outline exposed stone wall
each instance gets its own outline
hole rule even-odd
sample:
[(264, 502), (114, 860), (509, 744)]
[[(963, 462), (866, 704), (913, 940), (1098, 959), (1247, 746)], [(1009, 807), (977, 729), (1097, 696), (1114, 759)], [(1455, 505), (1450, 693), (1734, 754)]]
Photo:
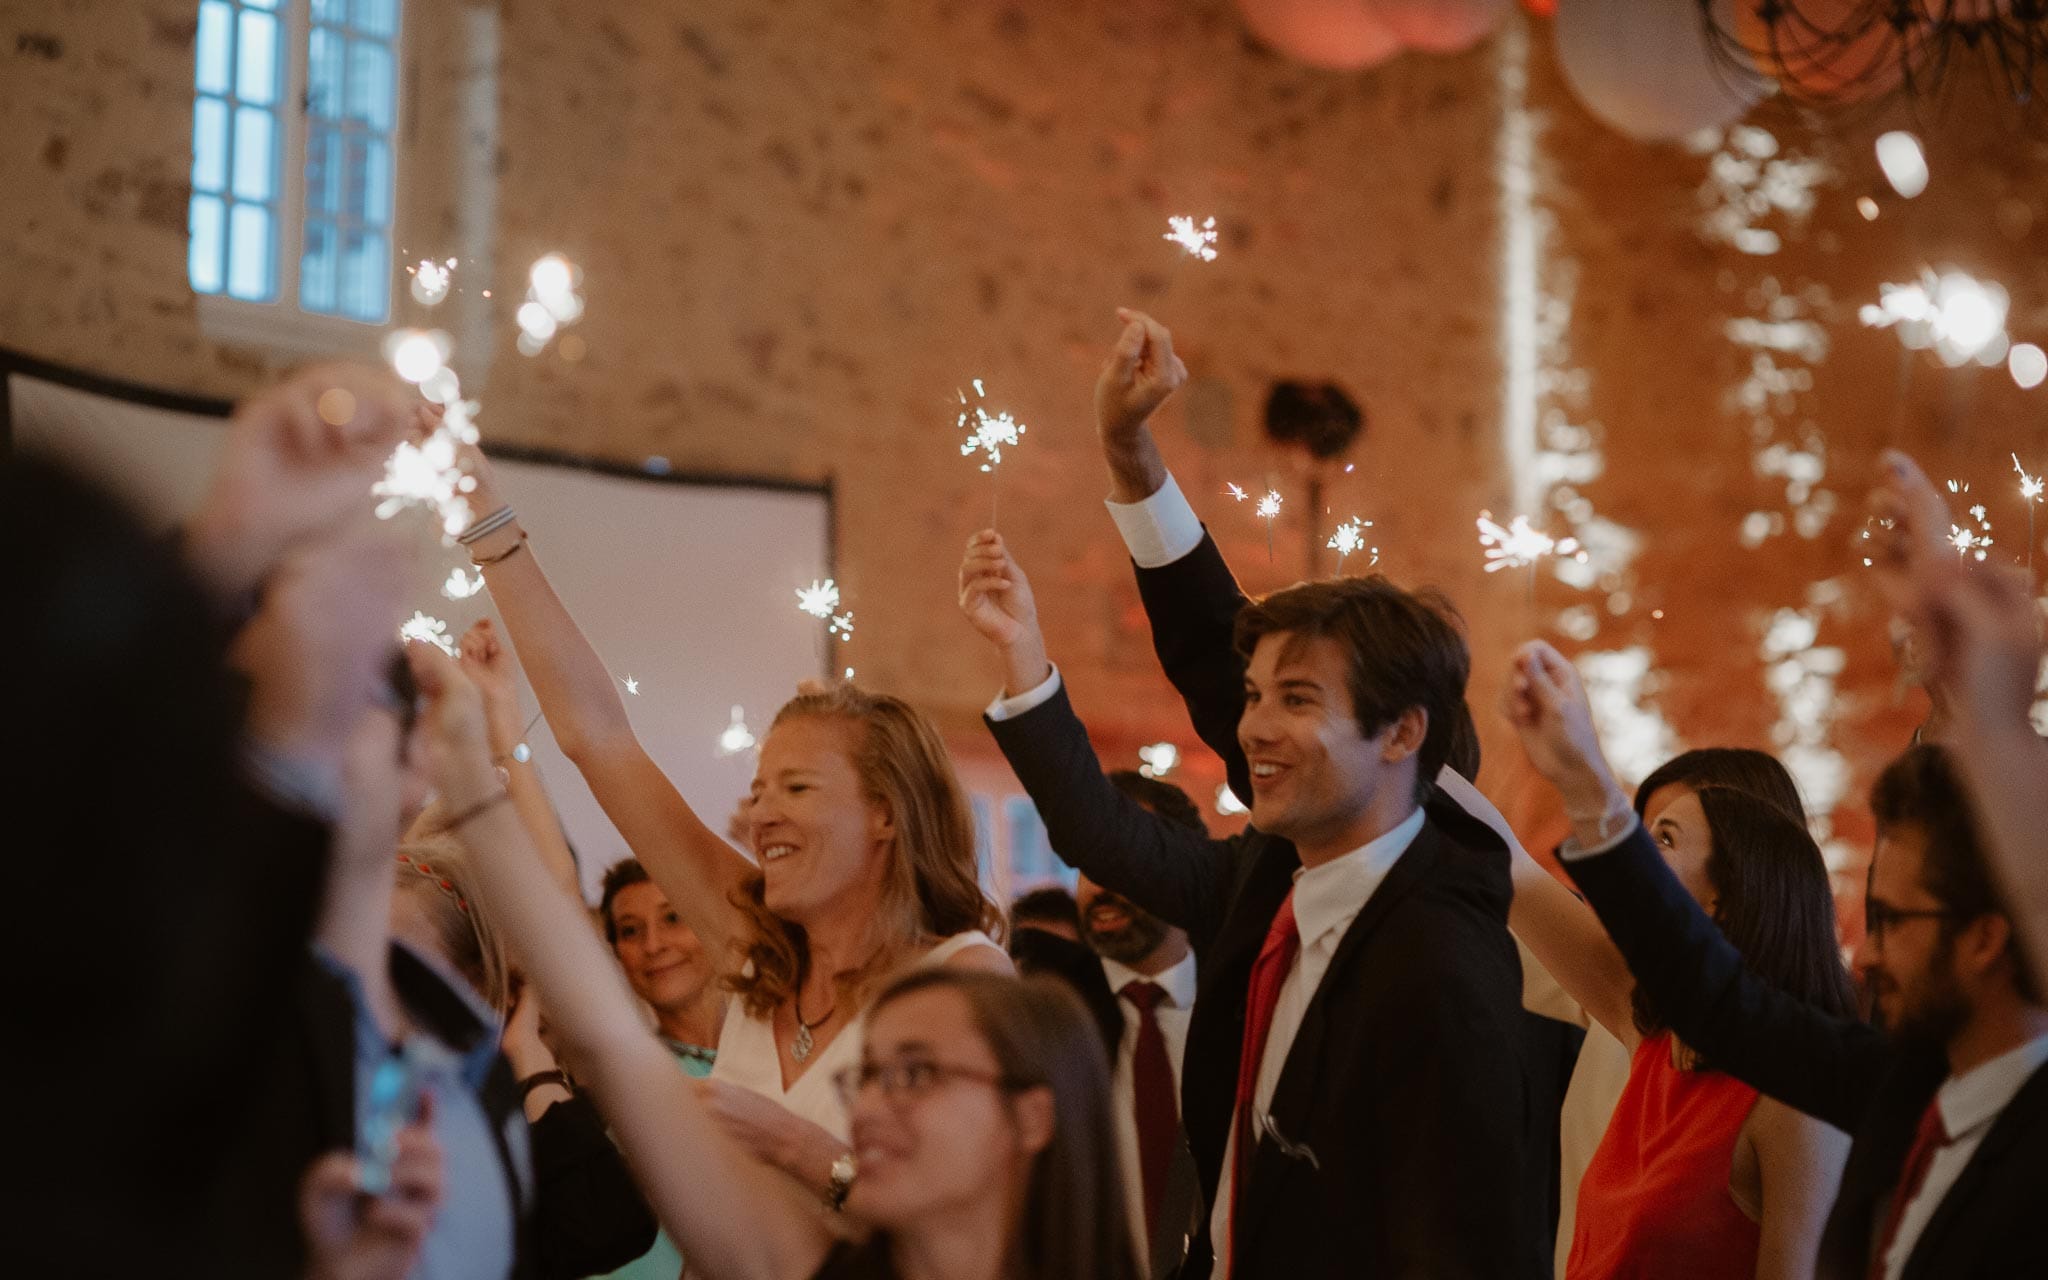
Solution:
[[(1501, 463), (1497, 48), (1403, 59), (1360, 77), (1304, 71), (1253, 48), (1224, 0), (1030, 3), (822, 0), (786, 4), (507, 0), (500, 7), (494, 278), (508, 313), (525, 263), (558, 249), (585, 270), (584, 357), (519, 357), (501, 320), (481, 420), (495, 438), (696, 469), (834, 479), (839, 497), (841, 583), (863, 622), (850, 656), (865, 679), (912, 694), (941, 715), (964, 752), (988, 753), (972, 717), (994, 688), (993, 664), (951, 604), (958, 547), (989, 517), (991, 484), (955, 448), (955, 390), (976, 377), (1031, 430), (1001, 469), (1000, 523), (1036, 579), (1054, 652), (1107, 753), (1190, 734), (1154, 666), (1128, 569), (1100, 501), (1088, 394), (1119, 303), (1149, 307), (1174, 326), (1198, 385), (1162, 421), (1170, 461), (1254, 591), (1333, 567), (1320, 541), (1346, 515), (1372, 518), (1387, 573), (1447, 587), (1471, 617), (1477, 699), (1499, 791), (1528, 798), (1491, 707), (1508, 647), (1580, 597), (1547, 581), (1531, 606), (1521, 574), (1482, 575), (1472, 515), (1511, 502)], [(1601, 512), (1646, 534), (1625, 615), (1602, 613), (1594, 647), (1654, 646), (1666, 716), (1690, 743), (1762, 743), (1780, 714), (1758, 652), (1765, 619), (1854, 565), (1847, 544), (1875, 451), (1896, 433), (1946, 474), (1972, 476), (2018, 543), (2006, 449), (2048, 465), (2042, 394), (2022, 397), (2003, 374), (1916, 372), (1901, 416), (1895, 338), (1856, 327), (1853, 307), (1925, 260), (1953, 260), (2008, 284), (2018, 337), (2048, 332), (2042, 235), (2000, 202), (2048, 211), (2048, 164), (1969, 97), (1927, 126), (1936, 188), (1866, 224), (1852, 201), (1879, 184), (1868, 146), (1883, 120), (1852, 122), (1828, 140), (1783, 115), (1763, 117), (1784, 142), (1826, 155), (1839, 171), (1812, 219), (1770, 260), (1704, 242), (1697, 230), (1703, 157), (1630, 143), (1590, 121), (1559, 83), (1538, 23), (1530, 59), (1554, 255), (1578, 268), (1569, 345), (1588, 382), (1577, 420), (1602, 422), (1605, 472), (1583, 489)], [(264, 359), (205, 339), (183, 279), (192, 5), (101, 2), (19, 7), (1, 22), (0, 344), (179, 390), (237, 393), (262, 375)], [(1800, 408), (1824, 432), (1838, 513), (1815, 539), (1789, 534), (1745, 551), (1737, 532), (1749, 511), (1785, 511), (1784, 482), (1754, 475), (1748, 421), (1722, 405), (1749, 360), (1721, 331), (1762, 275), (1826, 285), (1833, 348)], [(407, 193), (412, 254), (457, 253), (453, 149), (477, 144), (447, 128), (464, 61), (458, 6), (414, 4)], [(1819, 641), (1847, 651), (1834, 706), (1856, 796), (1915, 719), (1893, 703), (1882, 623), (1854, 597), (1821, 611)], [(1369, 433), (1311, 513), (1306, 464), (1263, 443), (1259, 422), (1266, 386), (1283, 376), (1336, 379), (1368, 408)], [(1221, 259), (1198, 264), (1159, 239), (1170, 213), (1218, 216)], [(1289, 502), (1272, 533), (1220, 494), (1226, 481), (1280, 488)]]

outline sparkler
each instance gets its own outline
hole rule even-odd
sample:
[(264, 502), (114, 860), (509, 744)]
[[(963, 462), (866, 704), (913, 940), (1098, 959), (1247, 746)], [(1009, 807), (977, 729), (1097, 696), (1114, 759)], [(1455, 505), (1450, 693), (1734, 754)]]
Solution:
[(629, 675), (623, 678), (622, 683), (625, 689), (628, 694), (637, 696), (640, 692), (638, 679)]
[(1192, 215), (1175, 215), (1169, 217), (1169, 231), (1162, 238), (1179, 246), (1190, 256), (1206, 261), (1214, 261), (1217, 256), (1216, 244), (1218, 237), (1215, 217), (1208, 217), (1198, 227)]
[(1248, 813), (1248, 809), (1230, 789), (1227, 784), (1219, 785), (1216, 795), (1215, 806), (1218, 815), (1230, 816)]
[(970, 402), (964, 391), (956, 391), (961, 407), (956, 424), (970, 433), (961, 443), (962, 457), (973, 457), (978, 451), (987, 453), (986, 460), (980, 463), (979, 470), (991, 476), (991, 527), (996, 523), (997, 499), (996, 470), (1003, 458), (1002, 449), (1017, 447), (1027, 427), (1007, 412), (991, 414), (984, 403), (986, 393), (982, 379), (973, 379), (975, 400)]
[(2011, 454), (2015, 471), (2020, 479), (2020, 492), (2026, 506), (2028, 518), (2027, 563), (2028, 571), (2031, 576), (2036, 539), (2034, 507), (2043, 501), (2044, 483), (2042, 475), (2030, 475), (2024, 471), (2015, 453)]
[(827, 636), (836, 635), (842, 642), (850, 641), (854, 628), (854, 614), (849, 610), (842, 614), (836, 614), (832, 616), (827, 628)]
[[(1337, 550), (1339, 554), (1338, 575), (1343, 575), (1344, 561), (1348, 556), (1366, 546), (1363, 530), (1372, 527), (1373, 522), (1362, 520), (1354, 516), (1351, 520), (1338, 525), (1326, 545), (1330, 549)], [(1372, 564), (1376, 565), (1379, 557), (1377, 547), (1371, 547), (1367, 549), (1372, 557)]]
[(522, 332), (517, 345), (521, 353), (528, 356), (538, 355), (561, 327), (575, 322), (583, 313), (584, 303), (579, 290), (581, 271), (560, 253), (550, 253), (537, 260), (530, 269), (526, 299), (516, 311), (515, 318)]
[(731, 709), (730, 723), (717, 737), (718, 754), (722, 757), (730, 757), (750, 750), (757, 745), (757, 739), (745, 722), (743, 707), (735, 704)]
[(1245, 490), (1235, 483), (1227, 482), (1225, 493), (1236, 501), (1241, 502), (1245, 501), (1249, 496)]
[(802, 612), (822, 620), (829, 618), (840, 604), (840, 593), (833, 579), (828, 579), (821, 582), (815, 580), (808, 588), (797, 588), (795, 592)]
[(416, 610), (413, 616), (400, 626), (398, 634), (402, 642), (420, 642), (434, 645), (452, 658), (458, 656), (456, 644), (448, 635), (448, 626), (444, 621)]
[(1274, 522), (1280, 511), (1283, 500), (1276, 490), (1270, 490), (1258, 501), (1255, 511), (1255, 516), (1266, 521), (1268, 529), (1269, 564), (1272, 560), (1274, 554), (1273, 539)]
[(1138, 752), (1141, 763), (1139, 772), (1147, 778), (1164, 778), (1179, 764), (1179, 751), (1172, 742), (1160, 742), (1141, 747)]
[(412, 277), (410, 292), (415, 301), (425, 306), (435, 306), (446, 298), (450, 289), (452, 272), (457, 264), (457, 258), (449, 257), (441, 264), (424, 258), (406, 270)]
[(1972, 360), (1989, 365), (2004, 359), (2008, 351), (2004, 328), (2009, 302), (2007, 291), (1995, 282), (1982, 282), (1953, 269), (1938, 275), (1923, 267), (1918, 281), (1907, 284), (1881, 283), (1879, 303), (1862, 306), (1858, 316), (1867, 327), (1895, 327), (1906, 349), (1932, 348), (1947, 367), (1958, 367)]
[(451, 570), (448, 578), (441, 588), (441, 593), (446, 599), (459, 600), (470, 598), (480, 592), (485, 586), (482, 572), (478, 570), (473, 578), (467, 575), (462, 568), (458, 567)]
[(372, 495), (382, 499), (374, 512), (381, 519), (389, 519), (410, 505), (430, 505), (440, 513), (444, 535), (452, 537), (470, 524), (471, 512), (465, 496), (475, 484), (457, 465), (457, 451), (462, 444), (474, 444), (479, 438), (473, 419), (477, 403), (461, 399), (459, 379), (447, 363), (452, 348), (446, 332), (411, 329), (394, 331), (385, 338), (384, 353), (401, 377), (420, 386), (424, 398), (446, 407), (436, 430), (422, 442), (400, 441), (387, 461), (384, 478), (372, 486)]
[(1526, 567), (1530, 570), (1528, 587), (1529, 597), (1533, 603), (1537, 564), (1543, 559), (1552, 556), (1563, 556), (1584, 564), (1588, 555), (1575, 537), (1555, 539), (1532, 526), (1526, 516), (1516, 515), (1505, 528), (1492, 519), (1489, 511), (1482, 511), (1476, 521), (1480, 541), (1486, 557), (1485, 571), (1491, 573), (1506, 569)]

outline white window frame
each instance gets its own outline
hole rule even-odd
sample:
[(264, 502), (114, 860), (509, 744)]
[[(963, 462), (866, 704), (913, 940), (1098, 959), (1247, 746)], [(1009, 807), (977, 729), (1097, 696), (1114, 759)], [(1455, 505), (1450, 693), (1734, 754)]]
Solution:
[[(400, 185), (403, 167), (399, 142), (407, 125), (404, 53), (407, 0), (397, 0), (392, 41), (393, 109), (390, 145), (392, 172), (390, 180), (391, 222), (388, 232), (390, 258), (386, 320), (372, 323), (300, 308), (299, 275), (305, 240), (306, 167), (311, 0), (282, 0), (277, 9), (285, 40), (285, 79), (280, 91), (278, 122), (283, 133), (276, 237), (276, 301), (260, 302), (193, 290), (202, 334), (223, 343), (268, 350), (291, 358), (331, 354), (376, 357), (397, 305), (399, 265)], [(197, 100), (196, 88), (187, 85), (188, 99)]]

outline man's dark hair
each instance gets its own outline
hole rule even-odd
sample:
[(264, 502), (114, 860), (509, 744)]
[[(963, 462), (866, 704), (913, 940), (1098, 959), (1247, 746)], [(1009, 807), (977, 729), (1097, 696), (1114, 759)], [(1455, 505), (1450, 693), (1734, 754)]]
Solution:
[(1197, 804), (1177, 785), (1130, 770), (1116, 770), (1108, 773), (1107, 778), (1117, 790), (1163, 819), (1203, 835), (1208, 833)]
[[(1409, 707), (1419, 707), (1427, 714), (1427, 729), (1418, 757), (1416, 800), (1425, 801), (1458, 739), (1463, 703), (1471, 663), (1459, 616), (1446, 597), (1432, 589), (1405, 591), (1382, 575), (1301, 583), (1244, 606), (1235, 622), (1235, 648), (1247, 661), (1262, 637), (1284, 632), (1298, 639), (1326, 637), (1338, 642), (1346, 653), (1352, 714), (1364, 736), (1376, 735)], [(1476, 734), (1469, 746), (1476, 766)]]
[(1072, 893), (1059, 885), (1048, 885), (1026, 892), (1014, 901), (1011, 911), (1011, 923), (1013, 931), (1032, 922), (1056, 922), (1078, 931), (1079, 907)]
[(1766, 752), (1744, 748), (1711, 747), (1686, 751), (1659, 766), (1646, 777), (1635, 792), (1635, 807), (1638, 817), (1648, 816), (1643, 812), (1650, 798), (1665, 786), (1680, 785), (1697, 791), (1706, 787), (1725, 787), (1751, 795), (1773, 805), (1798, 822), (1806, 822), (1807, 816), (1795, 782), (1782, 763)]
[[(1954, 915), (1940, 922), (1944, 944), (1972, 920), (1988, 914), (2011, 915), (1991, 873), (1969, 801), (1944, 749), (1921, 743), (1910, 748), (1884, 769), (1873, 789), (1871, 805), (1880, 834), (1899, 825), (1915, 826), (1924, 834), (1926, 850), (1921, 875), (1922, 886)], [(2036, 1005), (2041, 1001), (2017, 930), (2009, 934), (2008, 948), (2012, 955), (2015, 986), (2022, 998)]]
[(611, 865), (603, 875), (599, 909), (607, 942), (616, 945), (617, 933), (613, 912), (614, 900), (622, 890), (636, 884), (651, 883), (651, 879), (643, 866), (636, 859), (629, 857)]

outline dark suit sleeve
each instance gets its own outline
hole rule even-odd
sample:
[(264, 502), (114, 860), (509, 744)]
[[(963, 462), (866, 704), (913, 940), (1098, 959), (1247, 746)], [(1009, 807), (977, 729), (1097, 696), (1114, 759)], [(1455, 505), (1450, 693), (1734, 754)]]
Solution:
[(1155, 652), (1165, 674), (1182, 698), (1197, 736), (1223, 760), (1230, 788), (1242, 801), (1251, 801), (1249, 770), (1235, 735), (1243, 706), (1244, 664), (1234, 649), (1235, 619), (1248, 598), (1236, 582), (1213, 538), (1206, 534), (1195, 550), (1162, 568), (1136, 570), (1137, 583), (1153, 634)]
[(645, 1254), (653, 1245), (657, 1224), (593, 1106), (581, 1095), (552, 1105), (530, 1128), (535, 1188), (533, 1235), (537, 1275), (543, 1280), (568, 1280), (612, 1271)]
[(1230, 877), (1231, 847), (1154, 815), (1110, 785), (1062, 684), (1051, 699), (1026, 713), (1001, 721), (987, 720), (988, 727), (1044, 821), (1052, 848), (1064, 861), (1162, 919), (1187, 931), (1198, 950), (1206, 946), (1221, 920)]
[(1635, 979), (1678, 1038), (1723, 1070), (1770, 1096), (1845, 1131), (1853, 1131), (1890, 1063), (1891, 1052), (1884, 1034), (1860, 1020), (1828, 1014), (1773, 987), (1746, 969), (1741, 957), (1671, 872), (1642, 826), (1610, 852), (1563, 862), (1626, 960)]

